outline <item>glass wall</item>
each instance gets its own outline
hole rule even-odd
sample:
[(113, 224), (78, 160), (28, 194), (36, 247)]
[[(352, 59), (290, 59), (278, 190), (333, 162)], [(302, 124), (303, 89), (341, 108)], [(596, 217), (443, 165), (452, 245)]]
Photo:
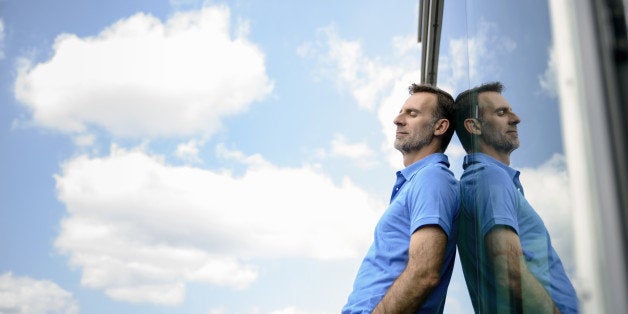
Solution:
[[(504, 87), (499, 96), (491, 95), (493, 89), (470, 96), (466, 105), (479, 108), (475, 117), (472, 109), (466, 118), (472, 118), (482, 129), (465, 148), (489, 156), (464, 159), (465, 172), (461, 176), (464, 209), (461, 218), (461, 233), (476, 239), (459, 241), (459, 253), (474, 307), (490, 311), (503, 307), (521, 310), (538, 308), (535, 302), (549, 296), (563, 313), (571, 307), (586, 313), (612, 313), (624, 311), (627, 307), (623, 296), (626, 292), (624, 216), (622, 203), (625, 193), (625, 132), (619, 125), (625, 115), (621, 100), (623, 59), (617, 43), (625, 39), (626, 26), (621, 3), (575, 1), (493, 1), (471, 0), (465, 2), (464, 13), (453, 13), (461, 8), (447, 2), (444, 16), (439, 78), (439, 85), (453, 85), (457, 92), (492, 82), (500, 81)], [(509, 241), (491, 237), (491, 226), (503, 226), (519, 240), (522, 262), (508, 260), (498, 249)], [(532, 218), (524, 213), (532, 207), (548, 233), (531, 235)], [(502, 182), (491, 169), (496, 158), (499, 162), (497, 169), (512, 169), (511, 180)], [(464, 19), (466, 33), (460, 41), (448, 27), (459, 24)], [(518, 136), (498, 133), (500, 124), (506, 130), (518, 130)], [(517, 264), (521, 277), (513, 278), (508, 267)], [(512, 110), (501, 116), (493, 115), (500, 106)], [(504, 185), (511, 185), (522, 193), (513, 194)], [(545, 292), (540, 290), (535, 291), (535, 284), (543, 285)], [(507, 211), (512, 204), (514, 211), (511, 216)], [(533, 275), (526, 284), (525, 275)], [(468, 69), (460, 75), (459, 67)], [(575, 289), (576, 298), (570, 290), (572, 285)], [(515, 198), (507, 202), (504, 195)], [(467, 132), (473, 126), (466, 124)]]

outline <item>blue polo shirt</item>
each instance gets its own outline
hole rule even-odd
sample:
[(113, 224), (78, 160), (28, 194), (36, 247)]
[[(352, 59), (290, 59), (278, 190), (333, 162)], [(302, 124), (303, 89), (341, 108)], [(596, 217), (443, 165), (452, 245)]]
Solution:
[(510, 313), (512, 305), (507, 291), (497, 291), (494, 278), (484, 246), (483, 239), (492, 228), (498, 225), (510, 227), (517, 233), (522, 247), (526, 266), (545, 288), (562, 313), (578, 313), (578, 302), (575, 290), (567, 276), (560, 259), (551, 243), (549, 234), (541, 218), (525, 199), (524, 192), (519, 179), (520, 172), (483, 153), (475, 153), (465, 157), (463, 165), (464, 171), (460, 181), (462, 202), (459, 225), (458, 249), (465, 278), (471, 299), (476, 313)]
[(437, 153), (425, 157), (397, 173), (397, 178), (389, 205), (375, 228), (374, 241), (360, 267), (354, 283), (354, 289), (341, 313), (370, 313), (384, 296), (388, 289), (407, 266), (410, 237), (420, 227), (428, 225), (438, 225), (447, 234), (448, 239), (440, 283), (431, 293), (418, 313), (442, 313), (448, 285), (450, 280), (455, 258), (455, 242), (457, 230), (457, 220), (460, 200), (458, 182), (448, 168), (449, 163), (446, 155)]

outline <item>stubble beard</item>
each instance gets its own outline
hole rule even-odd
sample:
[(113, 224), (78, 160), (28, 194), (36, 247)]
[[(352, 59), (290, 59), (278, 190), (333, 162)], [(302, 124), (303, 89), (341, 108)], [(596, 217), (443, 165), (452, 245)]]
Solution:
[(483, 130), (482, 135), (484, 142), (492, 147), (496, 150), (501, 152), (508, 153), (508, 154), (520, 147), (520, 142), (518, 138), (511, 139), (506, 135), (500, 134), (490, 127), (489, 124), (482, 123), (484, 131)]
[(399, 150), (403, 155), (410, 153), (418, 151), (432, 142), (434, 135), (432, 131), (435, 121), (433, 122), (429, 128), (423, 130), (423, 132), (418, 134), (411, 138), (407, 138), (401, 141), (398, 139), (396, 139), (394, 145), (395, 149)]

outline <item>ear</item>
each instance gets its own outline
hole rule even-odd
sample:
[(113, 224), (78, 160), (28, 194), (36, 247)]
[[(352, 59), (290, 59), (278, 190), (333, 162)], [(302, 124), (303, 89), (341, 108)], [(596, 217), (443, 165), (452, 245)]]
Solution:
[(473, 118), (469, 118), (464, 120), (464, 126), (467, 131), (472, 134), (477, 135), (481, 135), (482, 131), (481, 126), (478, 120)]
[(434, 134), (436, 136), (444, 135), (449, 128), (450, 127), (449, 120), (445, 119), (440, 119), (436, 121), (435, 125)]

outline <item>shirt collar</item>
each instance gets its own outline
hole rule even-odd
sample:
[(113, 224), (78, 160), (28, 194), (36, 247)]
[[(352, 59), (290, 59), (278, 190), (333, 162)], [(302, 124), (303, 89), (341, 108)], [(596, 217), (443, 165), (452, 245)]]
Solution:
[(407, 180), (408, 180), (421, 169), (430, 164), (438, 163), (442, 163), (448, 167), (450, 166), (448, 158), (445, 154), (441, 153), (433, 153), (423, 158), (418, 161), (397, 172), (397, 176), (403, 176)]

